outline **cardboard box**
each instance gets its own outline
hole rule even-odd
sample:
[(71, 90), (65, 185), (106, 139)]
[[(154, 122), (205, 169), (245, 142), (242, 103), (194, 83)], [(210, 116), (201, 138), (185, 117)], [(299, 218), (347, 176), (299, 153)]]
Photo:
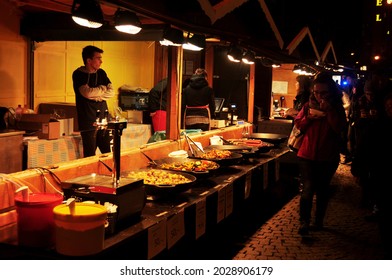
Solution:
[(18, 122), (17, 127), (20, 130), (24, 130), (28, 133), (32, 133), (37, 136), (41, 139), (58, 139), (60, 136), (60, 123), (57, 119), (52, 119), (50, 114), (23, 114), (20, 121)]
[(212, 128), (222, 128), (226, 126), (226, 120), (216, 120), (212, 119), (210, 122), (211, 129)]

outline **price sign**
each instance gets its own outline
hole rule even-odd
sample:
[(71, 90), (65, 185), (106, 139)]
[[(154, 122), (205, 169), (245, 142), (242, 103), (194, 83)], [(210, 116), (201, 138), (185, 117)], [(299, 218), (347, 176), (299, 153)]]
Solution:
[(229, 184), (226, 188), (225, 211), (225, 217), (228, 217), (233, 211), (233, 184)]
[(268, 186), (268, 165), (267, 163), (263, 165), (263, 189), (265, 190)]
[(218, 191), (217, 212), (217, 223), (218, 223), (224, 219), (225, 215), (225, 210), (226, 194), (226, 190), (227, 189), (223, 188)]
[(246, 175), (245, 181), (244, 198), (244, 199), (248, 199), (250, 195), (251, 187), (252, 171), (249, 171)]
[(196, 203), (196, 214), (195, 221), (196, 219), (195, 238), (197, 239), (204, 234), (205, 234), (206, 228), (206, 200), (204, 199)]
[(148, 259), (151, 259), (166, 248), (166, 219), (165, 219), (153, 226), (148, 229)]
[(179, 240), (183, 237), (185, 233), (184, 218), (184, 213), (183, 209), (177, 213), (173, 216), (168, 219), (167, 224), (167, 234), (166, 232), (167, 238), (167, 248), (169, 249)]

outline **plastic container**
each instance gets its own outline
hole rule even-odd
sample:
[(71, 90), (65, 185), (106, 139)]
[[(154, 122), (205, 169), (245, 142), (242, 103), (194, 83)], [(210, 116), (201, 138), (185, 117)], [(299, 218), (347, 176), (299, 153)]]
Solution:
[(210, 142), (210, 145), (223, 145), (223, 141), (221, 137), (219, 136), (214, 136), (209, 138)]
[(178, 151), (174, 151), (168, 154), (170, 155), (167, 156), (174, 158), (187, 158), (188, 156), (188, 152), (184, 150), (176, 150)]
[(105, 227), (107, 224), (107, 208), (98, 204), (75, 203), (75, 202), (68, 205), (64, 204), (56, 206), (53, 210), (55, 223), (56, 251), (61, 254), (71, 256), (84, 256), (96, 254), (102, 251), (104, 246), (105, 231)]
[(54, 246), (55, 242), (55, 225), (53, 215), (53, 211), (54, 207), (62, 203), (63, 199), (63, 196), (59, 194), (39, 193), (33, 193), (26, 196), (19, 192), (15, 197), (15, 203), (17, 215), (18, 244), (22, 246), (36, 247), (49, 248)]

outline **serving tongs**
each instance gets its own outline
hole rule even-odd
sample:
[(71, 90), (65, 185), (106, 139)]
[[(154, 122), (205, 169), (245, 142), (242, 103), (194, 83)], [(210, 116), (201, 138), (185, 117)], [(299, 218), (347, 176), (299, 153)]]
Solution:
[(185, 134), (185, 139), (188, 145), (190, 151), (193, 157), (195, 156), (195, 154), (192, 146), (188, 138), (187, 134)]
[(203, 154), (205, 153), (192, 139), (186, 134), (185, 133), (185, 138), (188, 144), (188, 145), (193, 157), (197, 156), (195, 155), (195, 151), (192, 146), (191, 143), (195, 146), (196, 146), (196, 147), (198, 151), (197, 154), (199, 151)]
[(142, 151), (140, 150), (141, 153), (149, 160), (149, 164), (151, 165), (158, 166), (158, 164), (154, 161), (156, 160), (154, 160)]
[(219, 136), (220, 138), (223, 142), (223, 144), (230, 145), (234, 144), (232, 142), (225, 139), (221, 136)]

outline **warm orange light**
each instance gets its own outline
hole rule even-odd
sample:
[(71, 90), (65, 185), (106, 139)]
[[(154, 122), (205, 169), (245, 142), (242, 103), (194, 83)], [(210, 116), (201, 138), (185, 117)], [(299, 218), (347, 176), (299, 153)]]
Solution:
[(387, 4), (392, 4), (392, 0), (387, 0), (387, 2), (386, 0)]
[(375, 55), (374, 58), (374, 60), (380, 60), (380, 56), (379, 55)]

